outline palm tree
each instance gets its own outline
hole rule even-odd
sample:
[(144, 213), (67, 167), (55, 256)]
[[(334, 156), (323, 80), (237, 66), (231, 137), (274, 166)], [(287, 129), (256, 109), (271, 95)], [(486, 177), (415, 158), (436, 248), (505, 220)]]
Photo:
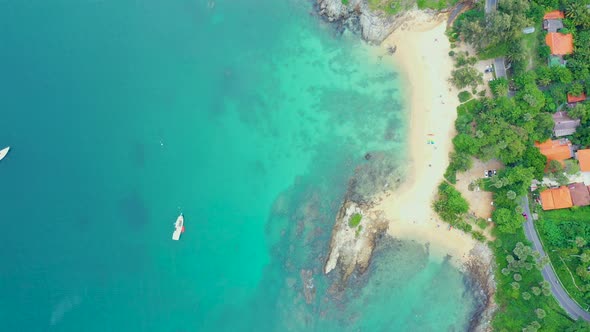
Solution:
[(572, 21), (575, 26), (581, 26), (588, 27), (590, 24), (590, 14), (586, 5), (581, 2), (570, 2), (566, 7), (566, 17)]

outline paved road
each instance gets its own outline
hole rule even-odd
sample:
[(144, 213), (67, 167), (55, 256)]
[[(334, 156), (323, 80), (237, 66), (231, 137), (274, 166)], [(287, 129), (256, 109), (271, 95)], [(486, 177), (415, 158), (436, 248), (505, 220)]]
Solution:
[(486, 0), (485, 7), (485, 13), (488, 13), (496, 9), (497, 7), (497, 0)]
[(499, 57), (501, 58), (495, 58), (494, 61), (494, 67), (496, 75), (496, 78), (500, 78), (502, 77), (506, 78), (507, 77), (506, 75), (505, 58), (503, 57)]
[[(590, 321), (590, 313), (585, 311), (575, 302), (568, 296), (563, 287), (559, 282), (551, 264), (547, 264), (542, 271), (543, 278), (551, 284), (551, 291), (561, 306), (572, 318), (576, 319), (581, 318), (587, 321)], [(528, 240), (532, 242), (534, 249), (539, 252), (542, 256), (546, 256), (537, 233), (534, 228), (534, 224), (532, 220), (532, 215), (529, 206), (528, 197), (524, 196), (521, 201), (521, 205), (528, 217), (524, 225), (525, 234)]]

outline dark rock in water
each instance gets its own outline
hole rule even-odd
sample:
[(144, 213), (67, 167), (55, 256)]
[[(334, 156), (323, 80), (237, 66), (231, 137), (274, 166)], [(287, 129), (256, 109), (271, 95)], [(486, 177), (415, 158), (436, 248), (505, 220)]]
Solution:
[(469, 323), (468, 331), (481, 332), (491, 331), (491, 321), (494, 314), (497, 309), (497, 305), (494, 301), (494, 296), (496, 289), (496, 283), (494, 277), (494, 273), (495, 267), (491, 250), (483, 244), (478, 244), (470, 253), (470, 258), (464, 265), (466, 275), (464, 281), (468, 289), (471, 289), (476, 296), (478, 305), (476, 307)]
[(371, 155), (370, 153), (366, 153), (364, 158), (367, 160), (370, 160), (372, 156)]
[(388, 53), (391, 55), (392, 55), (396, 52), (397, 48), (397, 46), (395, 45), (393, 46), (391, 46), (387, 48)]
[(303, 285), (303, 291), (305, 299), (307, 304), (311, 304), (315, 298), (316, 293), (316, 289), (313, 280), (313, 274), (312, 270), (308, 270), (302, 269), (301, 268), (300, 275)]

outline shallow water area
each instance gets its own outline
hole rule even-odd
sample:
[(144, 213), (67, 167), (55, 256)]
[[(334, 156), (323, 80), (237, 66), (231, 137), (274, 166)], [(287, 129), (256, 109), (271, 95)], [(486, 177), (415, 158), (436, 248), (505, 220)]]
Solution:
[[(3, 249), (0, 254), (0, 321), (5, 330), (44, 331), (113, 331), (206, 331), (399, 330), (461, 330), (468, 319), (473, 303), (458, 271), (444, 262), (431, 261), (423, 246), (407, 243), (383, 246), (368, 273), (350, 289), (336, 296), (328, 291), (334, 277), (321, 274), (335, 216), (352, 177), (365, 186), (362, 196), (378, 192), (406, 159), (405, 137), (407, 118), (400, 75), (374, 55), (376, 51), (351, 34), (341, 35), (313, 14), (313, 5), (307, 1), (212, 1), (84, 1), (58, 0), (49, 2), (7, 1), (0, 3), (2, 52), (0, 88), (0, 111), (6, 124), (0, 131), (0, 145), (11, 145), (11, 154), (0, 163), (0, 202)], [(186, 229), (179, 242), (171, 241), (174, 219), (183, 211)], [(313, 273), (314, 299), (306, 302), (302, 269)]]

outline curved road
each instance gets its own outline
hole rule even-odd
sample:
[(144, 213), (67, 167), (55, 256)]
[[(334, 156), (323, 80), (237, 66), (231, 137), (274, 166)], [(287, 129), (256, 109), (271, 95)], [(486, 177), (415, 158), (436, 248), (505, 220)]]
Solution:
[[(560, 305), (572, 318), (576, 319), (581, 318), (587, 321), (590, 321), (590, 314), (584, 310), (574, 301), (568, 295), (559, 281), (555, 273), (551, 264), (547, 264), (541, 271), (544, 279), (551, 284), (551, 290), (554, 296)], [(534, 228), (534, 224), (532, 220), (532, 215), (529, 206), (528, 196), (522, 197), (521, 204), (524, 211), (528, 216), (524, 225), (525, 234), (527, 238), (533, 245), (533, 249), (539, 252), (542, 256), (546, 256), (537, 233)]]

